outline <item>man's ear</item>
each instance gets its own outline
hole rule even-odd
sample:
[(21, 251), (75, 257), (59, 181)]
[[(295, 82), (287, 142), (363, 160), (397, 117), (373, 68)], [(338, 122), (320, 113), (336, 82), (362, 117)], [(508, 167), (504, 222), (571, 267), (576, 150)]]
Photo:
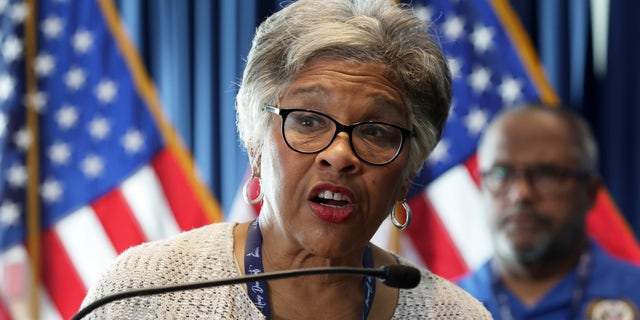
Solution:
[(596, 175), (590, 176), (586, 182), (587, 194), (589, 202), (589, 208), (592, 208), (595, 204), (597, 197), (598, 193), (600, 190), (602, 186), (602, 179), (600, 175), (594, 174)]

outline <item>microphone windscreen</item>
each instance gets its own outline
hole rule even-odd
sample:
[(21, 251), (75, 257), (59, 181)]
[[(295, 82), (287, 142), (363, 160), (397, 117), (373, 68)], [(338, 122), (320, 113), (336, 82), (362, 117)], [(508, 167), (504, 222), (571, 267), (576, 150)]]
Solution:
[(382, 283), (388, 286), (397, 288), (408, 289), (416, 287), (419, 283), (421, 279), (421, 275), (419, 270), (413, 267), (405, 265), (385, 265), (380, 268), (386, 273), (381, 279)]

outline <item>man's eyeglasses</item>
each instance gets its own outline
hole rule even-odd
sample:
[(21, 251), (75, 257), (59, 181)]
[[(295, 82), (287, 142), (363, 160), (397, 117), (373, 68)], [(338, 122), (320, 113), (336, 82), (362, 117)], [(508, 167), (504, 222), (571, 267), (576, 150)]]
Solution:
[(410, 130), (388, 123), (368, 121), (348, 125), (344, 125), (327, 115), (316, 111), (299, 109), (282, 109), (269, 105), (264, 105), (263, 110), (280, 115), (282, 119), (282, 134), (287, 145), (294, 151), (305, 154), (309, 154), (321, 152), (331, 144), (338, 133), (345, 132), (349, 135), (350, 145), (355, 155), (362, 161), (375, 165), (385, 165), (395, 160), (399, 154), (406, 138), (412, 134)]
[(540, 195), (550, 195), (559, 193), (566, 189), (567, 183), (570, 179), (578, 179), (585, 180), (589, 175), (587, 172), (548, 165), (542, 165), (524, 169), (517, 169), (507, 166), (499, 165), (493, 167), (486, 171), (482, 172), (483, 183), (488, 190), (497, 195), (506, 194), (518, 180), (522, 176), (533, 190)]

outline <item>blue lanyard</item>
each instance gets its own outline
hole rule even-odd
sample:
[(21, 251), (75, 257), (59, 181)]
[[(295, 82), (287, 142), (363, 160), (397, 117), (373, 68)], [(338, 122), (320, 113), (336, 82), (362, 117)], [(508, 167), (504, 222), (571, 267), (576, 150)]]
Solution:
[[(571, 297), (571, 304), (568, 319), (577, 319), (578, 311), (584, 296), (586, 289), (591, 257), (589, 250), (583, 252), (580, 258), (576, 273), (577, 278)], [(500, 281), (494, 268), (490, 269), (492, 287), (493, 293), (496, 298), (498, 305), (498, 310), (501, 320), (511, 320), (515, 319), (509, 306), (506, 290)]]
[[(251, 223), (249, 227), (246, 241), (244, 262), (246, 275), (264, 273), (261, 248), (262, 244), (262, 236), (257, 218)], [(255, 281), (247, 284), (248, 294), (254, 304), (262, 313), (267, 319), (271, 319), (270, 314), (270, 310), (266, 282), (264, 281)], [(362, 320), (366, 319), (369, 313), (375, 294), (375, 278), (372, 276), (363, 277), (364, 299), (362, 314)], [(373, 257), (370, 245), (366, 245), (363, 260), (363, 267), (368, 268), (373, 268)]]

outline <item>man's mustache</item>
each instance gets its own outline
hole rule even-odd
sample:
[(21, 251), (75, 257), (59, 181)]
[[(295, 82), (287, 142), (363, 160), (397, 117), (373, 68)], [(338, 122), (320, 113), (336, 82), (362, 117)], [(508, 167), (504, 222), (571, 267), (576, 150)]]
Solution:
[(551, 219), (550, 219), (545, 215), (531, 206), (527, 205), (519, 205), (509, 209), (505, 212), (499, 217), (497, 222), (497, 226), (503, 227), (510, 221), (518, 217), (523, 216), (534, 220), (541, 225), (550, 226), (552, 223)]

